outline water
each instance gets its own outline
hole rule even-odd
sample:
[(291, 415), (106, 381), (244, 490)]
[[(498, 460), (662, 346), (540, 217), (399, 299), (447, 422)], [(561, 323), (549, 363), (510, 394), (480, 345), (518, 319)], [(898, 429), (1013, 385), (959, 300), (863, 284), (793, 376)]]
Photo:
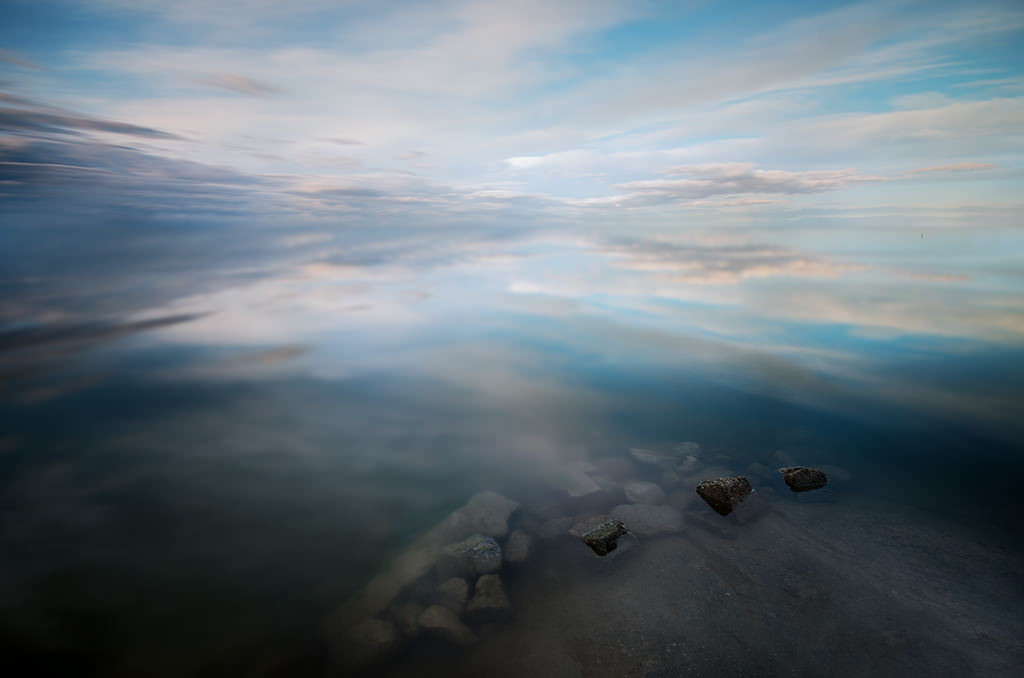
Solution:
[[(1024, 541), (1019, 522), (1024, 456), (1024, 3), (1003, 0), (837, 3), (550, 1), (345, 2), (8, 0), (0, 5), (0, 653), (8, 676), (550, 677), (1024, 676)], [(483, 531), (510, 555), (525, 535), (532, 540), (526, 560), (499, 566), (508, 608), (484, 617), (454, 601), (442, 548)], [(756, 489), (730, 516), (717, 515), (694, 492), (702, 479), (743, 474)], [(602, 513), (628, 516), (632, 533), (601, 558), (568, 530)], [(829, 484), (813, 492), (791, 493), (776, 469), (795, 464), (821, 467)], [(463, 585), (474, 600), (498, 587), (473, 575)], [(502, 516), (474, 513), (484, 501), (515, 508)], [(655, 505), (632, 504), (637, 480)]]
[[(135, 314), (120, 324), (49, 324), (7, 333), (3, 407), (2, 641), (5, 653), (41, 673), (100, 675), (470, 675), (818, 675), (824, 662), (832, 675), (1012, 675), (1021, 658), (1021, 542), (1016, 523), (1016, 489), (1021, 469), (1018, 385), (1024, 377), (1019, 348), (969, 337), (873, 336), (849, 324), (793, 323), (732, 309), (730, 322), (750, 321), (759, 331), (711, 330), (699, 322), (723, 310), (606, 293), (562, 303), (559, 297), (496, 291), (494, 278), (553, 277), (569, 255), (561, 255), (541, 273), (521, 263), (459, 272), (459, 286), (444, 281), (461, 263), (426, 274), (441, 279), (428, 299), (398, 289), (364, 303), (331, 300), (319, 287), (366, 298), (379, 293), (357, 280), (380, 280), (374, 266), (334, 278), (269, 276)], [(620, 484), (634, 477), (663, 483), (662, 471), (633, 462), (611, 478), (602, 465), (622, 466), (633, 446), (667, 453), (680, 441), (699, 442), (702, 468), (666, 490), (686, 516), (682, 533), (629, 537), (622, 551), (600, 560), (575, 538), (535, 539), (528, 562), (501, 570), (513, 611), (501, 620), (470, 624), (479, 641), (464, 649), (422, 633), (387, 647), (368, 664), (351, 663), (350, 626), (329, 623), (408, 547), (478, 491), (494, 490), (520, 503), (509, 524), (532, 531), (552, 516), (607, 511), (626, 501)], [(718, 517), (692, 491), (697, 479), (747, 473), (757, 490), (754, 517)], [(773, 469), (794, 461), (828, 468), (830, 484), (817, 492), (793, 495)], [(432, 571), (405, 587), (376, 617), (387, 619), (401, 603), (430, 604), (436, 595)], [(585, 468), (605, 489), (581, 499), (558, 489), (568, 468)], [(601, 255), (575, 247), (572, 266), (601, 275)]]

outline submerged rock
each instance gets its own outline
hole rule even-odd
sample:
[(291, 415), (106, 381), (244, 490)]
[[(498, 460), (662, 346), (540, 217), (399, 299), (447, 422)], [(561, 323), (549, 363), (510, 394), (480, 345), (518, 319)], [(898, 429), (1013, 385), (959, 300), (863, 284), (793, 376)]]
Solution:
[(681, 479), (678, 473), (671, 471), (664, 471), (661, 476), (661, 486), (667, 493), (678, 485)]
[(602, 514), (602, 515), (583, 516), (577, 519), (569, 533), (578, 537), (599, 556), (604, 556), (618, 547), (618, 537), (629, 533), (629, 529), (626, 524), (612, 516)]
[(465, 579), (458, 577), (452, 577), (441, 584), (438, 588), (439, 597), (441, 604), (450, 609), (457, 614), (461, 614), (465, 607), (468, 598), (469, 590), (469, 585)]
[(442, 578), (475, 576), (495, 571), (500, 568), (502, 560), (501, 548), (493, 538), (479, 534), (475, 534), (460, 542), (448, 545), (443, 548), (437, 561), (437, 572)]
[(665, 492), (656, 484), (651, 482), (635, 480), (626, 483), (624, 487), (624, 491), (627, 498), (630, 502), (644, 504), (661, 504), (665, 502)]
[(675, 467), (675, 471), (680, 474), (685, 476), (693, 473), (699, 469), (703, 465), (699, 458), (691, 454), (685, 456), (681, 462)]
[(672, 448), (678, 456), (690, 456), (697, 457), (700, 453), (701, 447), (698, 443), (691, 441), (685, 441), (677, 444)]
[(456, 614), (446, 607), (439, 605), (434, 605), (425, 609), (419, 618), (419, 625), (434, 636), (459, 645), (469, 645), (476, 641), (476, 636), (466, 625), (461, 622)]
[(752, 486), (745, 477), (721, 477), (701, 481), (696, 488), (697, 494), (707, 502), (709, 506), (721, 515), (728, 515), (752, 490)]
[(478, 619), (492, 619), (500, 616), (509, 610), (511, 605), (504, 591), (500, 577), (496, 574), (482, 575), (477, 581), (473, 596), (466, 608), (467, 614)]
[(601, 487), (590, 475), (594, 468), (590, 463), (578, 462), (566, 466), (556, 478), (556, 485), (572, 498), (584, 497), (600, 491)]
[(360, 594), (347, 604), (331, 613), (327, 622), (329, 627), (350, 625), (363, 618), (375, 616), (388, 607), (404, 588), (418, 580), (436, 565), (442, 547), (475, 534), (501, 538), (508, 533), (508, 519), (520, 504), (493, 491), (483, 491), (471, 497), (466, 504), (449, 515), (417, 539), (398, 555), (386, 569), (374, 577)]
[(346, 663), (355, 666), (367, 665), (381, 658), (397, 646), (399, 639), (398, 630), (393, 622), (372, 618), (364, 621), (353, 627), (348, 637)]
[(611, 509), (611, 516), (628, 524), (631, 532), (646, 536), (650, 536), (658, 534), (679, 532), (683, 530), (684, 522), (682, 515), (677, 509), (666, 505), (634, 504), (624, 504)]
[(452, 516), (456, 521), (463, 522), (467, 528), (472, 528), (470, 533), (476, 533), (489, 537), (500, 538), (505, 536), (508, 532), (508, 520), (511, 515), (519, 506), (517, 502), (492, 491), (483, 491), (471, 497), (467, 504)]
[(639, 463), (646, 465), (654, 465), (669, 468), (674, 465), (675, 461), (674, 457), (651, 450), (639, 448), (630, 448), (629, 453), (632, 458)]
[(818, 489), (825, 486), (828, 483), (826, 474), (820, 470), (815, 468), (796, 466), (779, 468), (785, 482), (793, 492), (803, 492)]
[(408, 602), (398, 606), (394, 609), (393, 618), (396, 625), (403, 635), (411, 638), (416, 636), (419, 631), (419, 623), (418, 619), (424, 608), (420, 605), (412, 602)]
[(515, 530), (509, 537), (505, 545), (504, 553), (506, 562), (513, 564), (521, 564), (528, 558), (532, 541), (530, 536), (521, 530)]

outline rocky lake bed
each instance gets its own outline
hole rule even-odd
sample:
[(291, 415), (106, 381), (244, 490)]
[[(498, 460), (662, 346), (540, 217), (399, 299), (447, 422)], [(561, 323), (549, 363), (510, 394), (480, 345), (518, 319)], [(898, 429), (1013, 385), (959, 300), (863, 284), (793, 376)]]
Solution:
[(697, 443), (685, 442), (668, 451), (639, 449), (575, 464), (546, 485), (512, 498), (493, 491), (481, 491), (402, 550), (351, 600), (336, 607), (321, 629), (333, 675), (416, 676), (877, 676), (886, 675), (1013, 676), (1024, 661), (1024, 625), (1019, 606), (1024, 559), (1002, 547), (974, 540), (925, 514), (846, 491), (854, 476), (839, 466), (801, 467), (783, 451), (767, 461), (780, 463), (777, 470), (757, 461), (742, 466), (725, 452), (703, 453)]

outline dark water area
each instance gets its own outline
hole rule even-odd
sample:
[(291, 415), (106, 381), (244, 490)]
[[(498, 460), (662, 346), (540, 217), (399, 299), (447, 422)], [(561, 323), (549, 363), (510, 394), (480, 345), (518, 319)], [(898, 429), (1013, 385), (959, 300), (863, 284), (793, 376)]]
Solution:
[[(613, 358), (596, 335), (589, 351), (580, 352), (524, 325), (516, 335), (488, 329), (451, 335), (455, 364), (429, 338), (414, 347), (458, 376), (382, 367), (338, 379), (281, 370), (252, 349), (162, 345), (146, 334), (87, 349), (38, 378), (21, 379), (2, 404), (2, 643), (4, 654), (35, 675), (398, 675), (816, 675), (825, 660), (831, 675), (905, 675), (916, 666), (928, 675), (1012, 675), (1020, 660), (1022, 547), (1015, 499), (1022, 467), (1016, 422), (995, 426), (948, 418), (901, 403), (878, 403), (838, 381), (803, 380), (779, 397), (771, 378), (726, 364), (677, 366)], [(465, 647), (423, 630), (364, 656), (356, 619), (330, 624), (367, 585), (434, 525), (485, 489), (515, 501), (508, 528), (533, 531), (530, 558), (500, 571), (513, 610), (496, 620), (469, 620), (477, 641)], [(628, 503), (621, 486), (632, 478), (660, 483), (685, 518), (683, 529), (627, 536), (625, 548), (604, 560), (568, 534), (543, 539), (537, 525), (557, 515), (577, 516)], [(1005, 352), (954, 364), (929, 352), (901, 364), (889, 380), (926, 381), (960, 392), (1011, 392), (1024, 362)], [(750, 474), (754, 468), (755, 517), (717, 516), (692, 489), (705, 475)], [(675, 480), (630, 458), (630, 447), (668, 453), (682, 440), (698, 441), (699, 469)], [(814, 493), (792, 494), (773, 470), (789, 461), (828, 468), (830, 485)], [(433, 570), (407, 583), (373, 618), (388, 620), (403, 603), (428, 607), (437, 597)], [(562, 490), (566, 468), (584, 469), (601, 490), (576, 498)], [(322, 365), (324, 347), (283, 352), (288, 363)], [(614, 479), (600, 471), (609, 460), (627, 463)], [(830, 393), (812, 404), (801, 389)]]

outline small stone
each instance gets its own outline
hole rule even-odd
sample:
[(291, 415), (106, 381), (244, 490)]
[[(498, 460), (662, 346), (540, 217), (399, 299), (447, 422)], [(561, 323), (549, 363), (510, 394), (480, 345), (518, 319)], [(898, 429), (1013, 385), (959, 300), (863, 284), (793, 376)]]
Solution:
[(434, 605), (427, 608), (419, 617), (419, 624), (424, 630), (441, 639), (460, 645), (469, 645), (476, 641), (476, 636), (466, 625), (461, 622), (456, 614), (446, 607), (439, 605)]
[(416, 636), (419, 631), (419, 623), (418, 619), (423, 610), (422, 606), (415, 603), (409, 602), (398, 606), (394, 609), (393, 616), (394, 621), (397, 627), (402, 634), (411, 638)]
[(703, 464), (696, 456), (690, 455), (684, 456), (684, 460), (675, 467), (675, 471), (683, 476), (691, 474), (698, 470)]
[(515, 530), (509, 537), (505, 545), (504, 553), (506, 562), (513, 564), (520, 564), (526, 561), (529, 555), (532, 540), (529, 535), (520, 530)]
[(626, 483), (624, 487), (625, 494), (629, 502), (654, 505), (664, 503), (665, 499), (665, 492), (656, 484), (652, 482), (635, 480)]
[(752, 491), (752, 487), (746, 477), (722, 477), (701, 481), (696, 488), (697, 494), (707, 502), (709, 506), (721, 515), (727, 515), (742, 501), (744, 497)]
[(493, 619), (500, 616), (509, 610), (511, 605), (504, 591), (500, 577), (496, 574), (482, 575), (477, 581), (473, 596), (466, 609), (467, 614), (479, 619)]
[(437, 572), (442, 578), (475, 576), (495, 571), (500, 568), (502, 560), (501, 548), (493, 538), (477, 534), (460, 542), (446, 546), (442, 549), (437, 562)]
[(508, 534), (508, 520), (512, 513), (519, 507), (519, 503), (492, 491), (484, 491), (472, 496), (465, 506), (459, 510), (460, 517), (472, 526), (473, 532), (489, 537), (500, 538)]
[(465, 579), (458, 577), (452, 577), (441, 584), (438, 588), (440, 603), (457, 614), (461, 614), (465, 607), (468, 598), (469, 590), (469, 585)]
[(778, 469), (785, 482), (793, 492), (804, 492), (819, 489), (827, 484), (827, 477), (825, 473), (818, 469), (809, 467), (793, 466)]
[(676, 509), (666, 505), (632, 504), (624, 504), (611, 509), (611, 516), (627, 524), (631, 532), (646, 536), (650, 536), (658, 534), (680, 532), (684, 527), (684, 521), (681, 513)]
[(700, 445), (698, 443), (690, 441), (684, 441), (674, 446), (673, 449), (678, 456), (691, 456), (695, 458), (699, 456), (701, 449)]
[(629, 533), (629, 528), (621, 521), (607, 514), (580, 516), (570, 530), (571, 534), (578, 537), (599, 556), (604, 556), (618, 547), (618, 537)]
[(646, 465), (665, 466), (671, 467), (674, 463), (674, 458), (656, 451), (639, 448), (630, 448), (629, 453), (632, 458), (639, 463)]
[(547, 540), (552, 540), (567, 534), (573, 522), (572, 516), (562, 516), (547, 521), (541, 525), (537, 532), (538, 537)]

